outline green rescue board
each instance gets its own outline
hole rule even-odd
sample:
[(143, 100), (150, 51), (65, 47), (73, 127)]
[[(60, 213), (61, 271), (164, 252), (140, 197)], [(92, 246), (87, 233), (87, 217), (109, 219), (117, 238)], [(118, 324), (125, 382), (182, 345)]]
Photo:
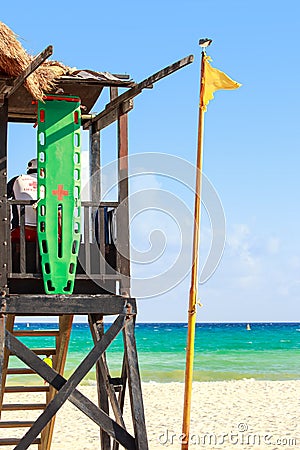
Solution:
[(80, 101), (79, 97), (61, 96), (47, 96), (44, 102), (38, 102), (38, 215), (38, 238), (41, 257), (41, 263), (45, 290), (46, 294), (71, 294), (73, 291), (80, 240)]

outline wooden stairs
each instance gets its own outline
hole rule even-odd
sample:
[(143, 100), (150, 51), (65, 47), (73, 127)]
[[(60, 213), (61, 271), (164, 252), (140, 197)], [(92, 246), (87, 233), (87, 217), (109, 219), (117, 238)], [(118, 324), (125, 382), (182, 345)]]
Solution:
[[(2, 390), (3, 394), (0, 400), (0, 447), (3, 446), (13, 448), (19, 443), (24, 434), (24, 430), (29, 429), (33, 424), (39, 415), (46, 407), (56, 394), (56, 390), (51, 386), (45, 383), (43, 379), (39, 376), (37, 385), (33, 386), (26, 383), (26, 375), (32, 375), (36, 372), (30, 368), (20, 367), (9, 367), (10, 356), (9, 351), (5, 348), (2, 378)], [(31, 337), (36, 339), (37, 346), (31, 349), (34, 353), (42, 358), (51, 355), (52, 359), (52, 366), (59, 374), (63, 375), (71, 331), (73, 315), (65, 315), (59, 316), (58, 328), (53, 330), (17, 330), (15, 326), (15, 316), (9, 314), (6, 325), (7, 330), (17, 337)], [(35, 449), (37, 445), (38, 450), (50, 450), (55, 420), (55, 415), (52, 420), (48, 423), (39, 436), (33, 442)], [(54, 347), (44, 348), (38, 347), (40, 339), (46, 336), (53, 337)], [(19, 386), (15, 384), (13, 380), (14, 376), (23, 376), (24, 384)], [(22, 394), (31, 393), (31, 399), (30, 403), (25, 403), (22, 399)]]

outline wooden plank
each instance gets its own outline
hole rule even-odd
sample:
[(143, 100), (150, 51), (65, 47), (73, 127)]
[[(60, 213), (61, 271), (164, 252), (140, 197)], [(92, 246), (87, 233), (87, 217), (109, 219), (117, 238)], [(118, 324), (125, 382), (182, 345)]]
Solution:
[[(16, 445), (20, 443), (20, 439), (16, 438), (3, 438), (1, 439), (0, 440), (0, 446)], [(32, 444), (39, 444), (41, 443), (41, 439), (39, 437), (32, 442)]]
[(110, 125), (117, 120), (120, 115), (130, 112), (133, 108), (134, 107), (133, 100), (134, 99), (130, 99), (121, 104), (116, 106), (115, 109), (107, 111), (105, 110), (102, 112), (97, 116), (98, 118), (97, 122), (93, 123), (93, 125), (95, 125), (96, 130), (99, 131), (105, 128)]
[[(104, 206), (111, 207), (116, 207), (118, 206), (118, 202), (114, 201), (100, 201), (100, 203), (98, 199), (98, 201), (82, 201), (81, 204), (82, 206), (93, 207), (106, 207)], [(13, 199), (8, 201), (8, 205), (25, 205), (25, 206), (34, 204), (36, 200), (13, 200)]]
[(26, 69), (24, 69), (21, 73), (14, 81), (12, 86), (8, 87), (8, 89), (6, 89), (7, 95), (7, 97), (9, 97), (23, 84), (27, 77), (35, 71), (48, 57), (52, 55), (53, 51), (53, 47), (50, 45), (45, 49), (38, 55), (36, 56)]
[(43, 315), (47, 316), (61, 314), (78, 314), (101, 313), (105, 315), (109, 315), (126, 314), (126, 307), (127, 303), (131, 304), (133, 314), (136, 309), (136, 304), (135, 299), (131, 298), (127, 299), (121, 296), (113, 295), (74, 295), (70, 296), (58, 295), (36, 295), (28, 296), (20, 294), (13, 294), (6, 298), (6, 309), (7, 313), (21, 315)]
[(134, 330), (134, 320), (132, 317), (126, 324), (123, 331), (123, 335), (126, 357), (128, 381), (128, 385), (131, 404), (133, 424), (137, 450), (148, 450), (147, 434), (146, 430), (144, 410), (142, 395), (142, 390), (138, 364), (138, 360)]
[(31, 351), (38, 355), (55, 355), (56, 353), (56, 348), (31, 348)]
[(35, 374), (35, 371), (31, 369), (27, 368), (8, 368), (7, 371), (7, 375), (16, 375)]
[(55, 336), (59, 336), (59, 330), (13, 330), (12, 334), (15, 336), (25, 336), (36, 337)]
[[(38, 373), (58, 390), (60, 390), (51, 403), (58, 402), (57, 409), (64, 403), (64, 399), (62, 399), (62, 386), (67, 388), (73, 392), (69, 395), (69, 400), (96, 423), (106, 431), (116, 440), (128, 450), (136, 450), (135, 441), (130, 434), (109, 417), (88, 399), (75, 389), (74, 382), (74, 378), (79, 367), (68, 381), (42, 361), (11, 334), (7, 332), (7, 340), (10, 351), (17, 354), (20, 359), (27, 364)], [(92, 351), (96, 357), (100, 356), (110, 343), (114, 336), (123, 325), (125, 318), (120, 315), (106, 333), (100, 343), (97, 344)], [(28, 435), (25, 435), (26, 441), (22, 441), (16, 450), (24, 449), (28, 442), (31, 442), (32, 436), (32, 429), (28, 441)], [(45, 412), (49, 420), (55, 412), (52, 407), (50, 412), (46, 409), (43, 414), (37, 420), (38, 422)], [(81, 367), (89, 356), (81, 363)], [(47, 408), (51, 407), (50, 403)], [(64, 397), (66, 392), (63, 392)], [(36, 433), (36, 427), (34, 433)]]
[[(24, 274), (16, 273), (10, 273), (8, 274), (9, 278), (18, 279), (32, 279), (36, 280), (38, 279), (42, 279), (42, 277), (41, 273), (32, 274), (28, 273)], [(120, 276), (117, 274), (94, 274), (93, 272), (92, 277), (94, 278), (92, 279), (105, 281), (106, 280), (116, 280), (116, 281), (120, 279)], [(85, 274), (76, 274), (76, 279), (81, 280), (79, 279), (89, 280), (92, 278), (91, 277)], [(83, 295), (85, 294), (80, 294)]]
[(81, 203), (83, 204), (81, 205), (85, 206), (96, 207), (102, 207), (100, 208), (106, 207), (110, 207), (114, 208), (118, 207), (119, 203), (114, 201), (103, 201), (99, 202), (85, 201)]
[(4, 390), (5, 393), (17, 393), (36, 392), (48, 392), (49, 390), (49, 386), (6, 386)]
[(28, 404), (17, 403), (19, 404), (8, 403), (10, 404), (3, 404), (2, 406), (2, 410), (4, 411), (8, 411), (27, 410), (43, 410), (46, 408), (46, 404), (42, 403)]
[(1, 421), (0, 424), (0, 428), (15, 428), (30, 427), (32, 426), (34, 422), (32, 421)]
[(136, 84), (135, 86), (119, 96), (107, 105), (107, 108), (113, 108), (114, 106), (132, 98), (138, 94), (135, 93), (139, 93), (139, 91), (149, 87), (160, 80), (170, 75), (180, 69), (190, 64), (194, 61), (194, 55), (190, 55), (185, 57), (155, 73), (141, 82)]
[[(193, 62), (194, 58), (193, 54), (186, 57), (168, 66), (152, 75), (136, 85), (107, 104), (105, 108), (106, 112), (110, 112), (118, 107), (124, 102), (129, 100), (141, 93), (143, 89), (148, 88), (158, 81), (180, 69)], [(85, 127), (89, 127), (92, 122), (96, 122), (104, 116), (104, 112), (102, 112), (90, 121), (85, 124)]]

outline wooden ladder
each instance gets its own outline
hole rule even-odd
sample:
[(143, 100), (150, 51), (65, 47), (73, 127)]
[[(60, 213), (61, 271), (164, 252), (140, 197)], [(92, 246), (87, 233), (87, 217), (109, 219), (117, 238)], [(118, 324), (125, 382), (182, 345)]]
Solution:
[[(22, 428), (30, 428), (36, 420), (36, 415), (28, 420), (25, 412), (26, 420), (16, 420), (16, 411), (22, 412), (31, 411), (42, 412), (55, 395), (56, 391), (53, 387), (45, 384), (41, 378), (41, 384), (34, 386), (26, 385), (26, 375), (35, 374), (33, 369), (22, 367), (9, 368), (9, 362), (10, 354), (5, 348), (2, 378), (3, 395), (0, 399), (0, 428), (7, 429), (7, 436), (11, 429), (18, 429), (18, 434)], [(6, 325), (7, 330), (17, 337), (33, 337), (37, 339), (48, 336), (55, 337), (55, 345), (50, 348), (30, 348), (33, 352), (43, 358), (47, 356), (51, 355), (53, 368), (63, 376), (71, 331), (73, 316), (67, 315), (59, 316), (59, 324), (58, 329), (50, 330), (17, 330), (15, 326), (15, 316), (8, 314)], [(50, 450), (55, 420), (55, 415), (52, 420), (47, 424), (38, 438), (32, 443), (38, 446), (38, 450)], [(5, 402), (9, 397), (28, 392), (32, 393), (32, 401), (28, 403)], [(17, 446), (24, 432), (21, 437), (6, 437), (0, 439), (0, 446)], [(17, 386), (10, 383), (14, 375), (24, 376), (24, 385)], [(45, 393), (45, 401), (41, 403), (40, 396), (41, 393)], [(7, 375), (11, 375), (8, 383)], [(9, 416), (13, 415), (13, 421)]]

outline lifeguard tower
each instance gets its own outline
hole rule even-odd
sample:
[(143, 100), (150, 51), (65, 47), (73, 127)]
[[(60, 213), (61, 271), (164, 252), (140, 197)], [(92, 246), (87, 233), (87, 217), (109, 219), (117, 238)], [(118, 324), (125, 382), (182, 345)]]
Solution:
[[(116, 450), (120, 447), (132, 450), (147, 450), (148, 446), (135, 336), (136, 302), (130, 291), (130, 268), (128, 190), (128, 113), (133, 107), (133, 98), (162, 78), (169, 75), (193, 61), (192, 55), (176, 62), (139, 83), (133, 82), (128, 75), (88, 72), (57, 77), (54, 89), (45, 93), (44, 100), (38, 102), (24, 86), (25, 80), (53, 53), (51, 45), (39, 55), (15, 78), (2, 73), (0, 77), (0, 279), (1, 305), (0, 346), (0, 394), (1, 428), (7, 428), (7, 437), (0, 439), (0, 446), (12, 446), (18, 450), (37, 445), (40, 450), (50, 450), (54, 427), (55, 415), (67, 399), (99, 426), (101, 450)], [(25, 240), (25, 208), (33, 204), (30, 200), (7, 200), (7, 131), (9, 122), (37, 124), (39, 196), (36, 209), (38, 217), (37, 226), (39, 244), (32, 249)], [(100, 131), (117, 121), (118, 197), (116, 202), (101, 202), (100, 157)], [(94, 347), (69, 378), (64, 379), (64, 370), (74, 315), (87, 315), (94, 343)], [(90, 140), (89, 152), (90, 201), (81, 201), (79, 192), (80, 164), (80, 127), (89, 131)], [(45, 331), (15, 330), (15, 316), (58, 316), (58, 329)], [(124, 350), (119, 377), (112, 377), (105, 356), (105, 351), (119, 333), (123, 334)], [(64, 179), (53, 187), (49, 167), (52, 163), (48, 153), (53, 146), (56, 158), (62, 158), (66, 173), (69, 172), (72, 183), (67, 190)], [(78, 385), (95, 364), (99, 404), (95, 404), (76, 389)], [(18, 248), (13, 248), (10, 237), (10, 211), (13, 204), (20, 208), (20, 239)], [(19, 392), (36, 392), (45, 392), (45, 402), (25, 404), (5, 400)], [(29, 348), (20, 341), (21, 336), (34, 336), (38, 343), (41, 336), (53, 336), (53, 348)], [(7, 418), (10, 411), (39, 410), (38, 418), (31, 421), (11, 420)], [(127, 431), (123, 416), (125, 389), (129, 392), (133, 432)], [(110, 101), (99, 114), (93, 116), (90, 112), (104, 89), (109, 89)], [(26, 375), (34, 373), (42, 378), (39, 386), (26, 386)], [(23, 376), (23, 386), (8, 385), (6, 380), (14, 375)], [(11, 367), (8, 363), (12, 354), (27, 366)], [(114, 321), (105, 331), (104, 319), (107, 315), (116, 317)], [(53, 368), (43, 362), (42, 356), (53, 355)], [(114, 220), (114, 239), (106, 238)], [(71, 203), (63, 203), (68, 192)], [(60, 265), (66, 256), (66, 270)], [(14, 436), (14, 429), (24, 431)], [(127, 88), (119, 95), (118, 88)], [(63, 249), (71, 247), (70, 255)], [(50, 253), (54, 249), (54, 263)], [(56, 219), (62, 216), (62, 224)], [(32, 264), (32, 250), (35, 254)], [(55, 196), (54, 207), (51, 202)]]

